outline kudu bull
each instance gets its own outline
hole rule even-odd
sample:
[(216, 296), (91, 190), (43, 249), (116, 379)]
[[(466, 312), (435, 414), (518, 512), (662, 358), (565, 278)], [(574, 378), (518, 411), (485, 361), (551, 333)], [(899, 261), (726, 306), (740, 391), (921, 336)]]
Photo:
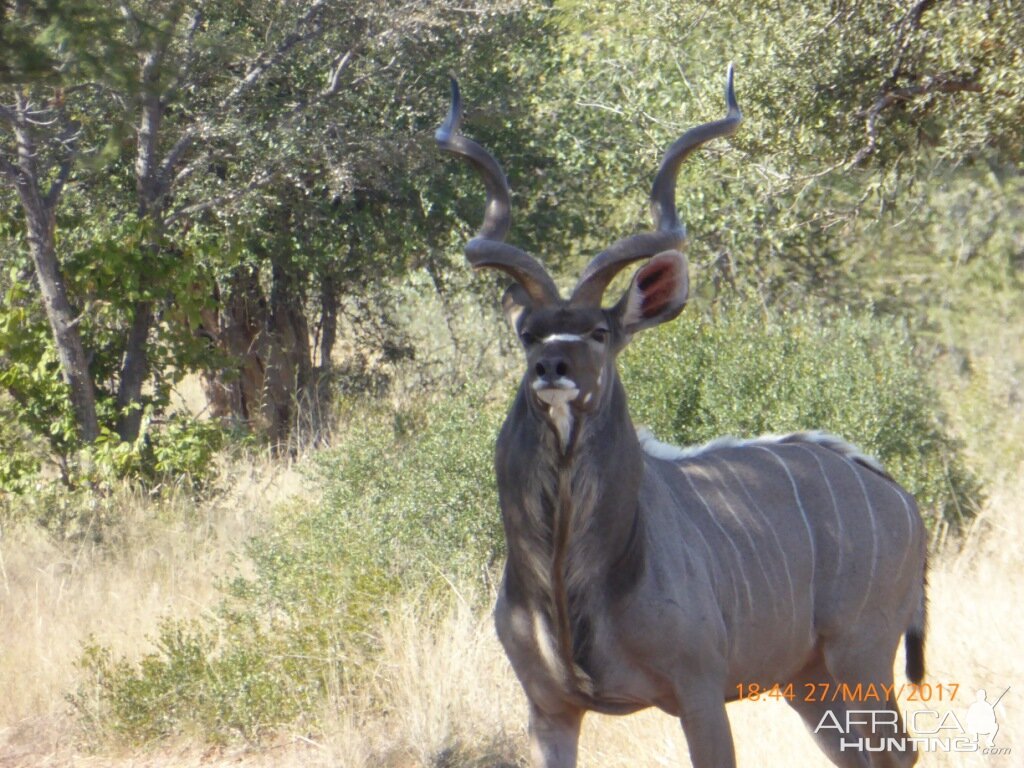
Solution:
[[(818, 432), (718, 442), (687, 450), (672, 448), (633, 428), (615, 360), (635, 333), (677, 317), (688, 298), (688, 263), (680, 251), (686, 236), (675, 207), (676, 176), (683, 160), (703, 143), (733, 133), (741, 119), (729, 67), (726, 118), (691, 129), (668, 149), (653, 183), (650, 200), (655, 231), (623, 238), (593, 259), (566, 300), (547, 272), (530, 254), (503, 242), (510, 225), (510, 193), (504, 174), (492, 154), (460, 134), (461, 97), (453, 79), (450, 113), (435, 135), (440, 146), (475, 166), (486, 187), (485, 223), (465, 249), (471, 266), (505, 271), (515, 281), (502, 298), (505, 313), (525, 352), (527, 369), (497, 442), (495, 467), (509, 555), (495, 612), (498, 634), (529, 701), (531, 754), (535, 767), (574, 767), (581, 720), (587, 710), (621, 715), (654, 705), (681, 719), (694, 767), (732, 767), (735, 757), (725, 704), (753, 685), (782, 692), (816, 734), (822, 749), (839, 766), (912, 765), (913, 751), (861, 751), (853, 742), (888, 747), (906, 735), (893, 693), (893, 662), (900, 639), (905, 634), (908, 678), (917, 683), (923, 677), (925, 534), (914, 500), (874, 461), (839, 439)], [(620, 269), (645, 259), (618, 303), (602, 309), (602, 295)], [(845, 732), (849, 710), (877, 710), (878, 718), (857, 713), (855, 731)]]

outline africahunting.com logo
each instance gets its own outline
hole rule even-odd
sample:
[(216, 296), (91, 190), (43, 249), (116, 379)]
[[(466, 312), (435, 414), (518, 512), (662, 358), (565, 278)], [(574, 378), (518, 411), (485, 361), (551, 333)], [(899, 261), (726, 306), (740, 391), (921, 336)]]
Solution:
[(975, 699), (964, 711), (929, 709), (911, 709), (905, 713), (905, 724), (910, 735), (904, 735), (899, 726), (899, 713), (891, 710), (848, 709), (844, 712), (826, 711), (813, 731), (817, 734), (838, 738), (840, 751), (893, 752), (930, 752), (979, 753), (983, 755), (1006, 756), (1011, 754), (1011, 747), (999, 746), (996, 739), (1000, 729), (996, 708), (1009, 691), (1009, 686), (990, 703), (986, 689), (976, 690)]

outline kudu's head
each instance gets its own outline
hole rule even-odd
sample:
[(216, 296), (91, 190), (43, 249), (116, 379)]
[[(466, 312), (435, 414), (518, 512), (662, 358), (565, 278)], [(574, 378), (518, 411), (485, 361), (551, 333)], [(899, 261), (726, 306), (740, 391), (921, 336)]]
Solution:
[[(527, 356), (525, 385), (534, 406), (544, 413), (561, 437), (564, 451), (575, 415), (602, 407), (603, 395), (614, 375), (614, 358), (636, 332), (675, 318), (685, 306), (688, 294), (688, 264), (681, 250), (686, 240), (685, 228), (676, 215), (675, 189), (679, 166), (692, 152), (707, 141), (734, 133), (741, 119), (733, 85), (733, 69), (729, 66), (726, 89), (727, 117), (690, 129), (667, 150), (652, 186), (650, 201), (654, 230), (618, 240), (589, 263), (568, 298), (562, 298), (547, 270), (530, 254), (503, 241), (510, 227), (510, 190), (500, 164), (487, 150), (459, 133), (462, 110), (460, 91), (453, 78), (450, 112), (435, 134), (439, 147), (464, 159), (478, 171), (486, 188), (485, 220), (478, 234), (465, 246), (466, 257), (473, 267), (503, 270), (516, 281), (504, 294), (503, 309)], [(602, 308), (604, 292), (615, 276), (630, 263), (650, 260), (637, 270), (625, 294), (612, 307)]]

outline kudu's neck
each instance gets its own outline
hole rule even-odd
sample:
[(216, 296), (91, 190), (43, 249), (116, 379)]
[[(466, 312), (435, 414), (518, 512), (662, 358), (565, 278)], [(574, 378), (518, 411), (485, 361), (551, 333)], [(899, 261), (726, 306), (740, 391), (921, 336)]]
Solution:
[[(499, 493), (508, 547), (510, 587), (529, 601), (551, 599), (551, 558), (563, 557), (569, 599), (579, 599), (586, 586), (620, 591), (630, 587), (640, 558), (637, 513), (638, 493), (643, 471), (642, 451), (628, 412), (625, 392), (613, 366), (604, 371), (609, 379), (595, 408), (585, 413), (573, 412), (573, 434), (567, 451), (563, 451), (557, 431), (523, 382), (500, 434), (496, 454)], [(563, 512), (569, 511), (564, 550), (560, 552), (557, 525)], [(571, 501), (566, 511), (566, 490)]]
[(613, 367), (604, 371), (607, 383), (595, 408), (585, 413), (574, 412), (571, 439), (566, 450), (558, 430), (532, 396), (524, 380), (497, 442), (496, 463), (500, 501), (509, 552), (503, 590), (509, 603), (523, 606), (535, 617), (544, 617), (558, 660), (559, 675), (568, 692), (593, 705), (594, 685), (590, 672), (595, 624), (619, 597), (629, 592), (640, 576), (643, 553), (638, 494), (643, 468), (641, 449), (627, 410), (625, 393)]

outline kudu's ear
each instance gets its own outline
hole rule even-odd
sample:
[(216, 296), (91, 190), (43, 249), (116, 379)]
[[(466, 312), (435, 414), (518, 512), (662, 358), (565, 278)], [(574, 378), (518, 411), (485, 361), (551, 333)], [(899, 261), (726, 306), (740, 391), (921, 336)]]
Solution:
[(673, 319), (683, 310), (688, 297), (688, 264), (685, 256), (678, 251), (672, 250), (658, 254), (636, 272), (627, 291), (612, 310), (618, 317), (625, 332), (630, 335), (636, 332)]
[(517, 283), (513, 283), (505, 292), (501, 301), (504, 314), (514, 334), (519, 335), (519, 321), (525, 310), (531, 308), (533, 303), (527, 291)]

